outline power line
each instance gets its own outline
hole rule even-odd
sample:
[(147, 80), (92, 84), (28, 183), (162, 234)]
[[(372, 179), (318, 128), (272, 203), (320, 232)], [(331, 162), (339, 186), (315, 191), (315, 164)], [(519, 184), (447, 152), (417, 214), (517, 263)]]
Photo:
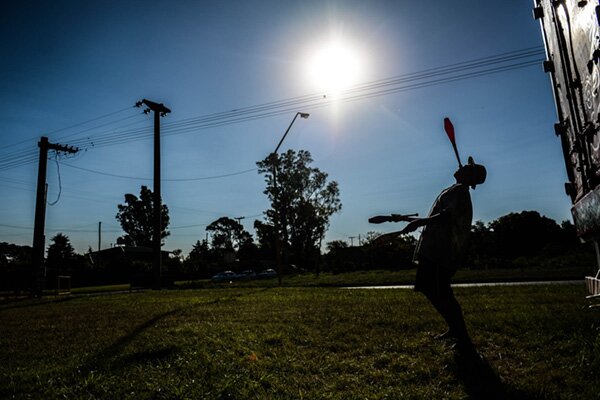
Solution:
[[(435, 74), (431, 73), (426, 75), (409, 74), (408, 78), (385, 83), (380, 82), (374, 85), (365, 85), (342, 92), (339, 98), (330, 101), (322, 95), (305, 96), (292, 103), (282, 102), (268, 108), (253, 107), (250, 111), (246, 110), (239, 111), (234, 114), (228, 114), (226, 119), (217, 120), (212, 117), (206, 119), (202, 117), (164, 126), (164, 136), (176, 135), (188, 132), (228, 125), (260, 119), (288, 113), (299, 107), (306, 109), (312, 109), (325, 107), (337, 102), (346, 102), (362, 100), (378, 96), (391, 94), (478, 77), (489, 75), (516, 69), (524, 68), (538, 64), (542, 59), (534, 60), (503, 65), (499, 67), (473, 71), (458, 75), (449, 76), (439, 79), (407, 84), (428, 78), (474, 69), (483, 65), (481, 61), (459, 68), (446, 69)], [(100, 141), (95, 142), (95, 147), (100, 147), (119, 144), (150, 138), (150, 132), (141, 130), (128, 135), (117, 133)], [(505, 57), (501, 59), (495, 59), (492, 63), (503, 63), (508, 59)], [(542, 54), (539, 52), (530, 52), (528, 56)], [(518, 54), (513, 61), (522, 58), (523, 54)], [(392, 84), (397, 85), (400, 83), (404, 85), (386, 88)], [(494, 65), (488, 61), (485, 65)]]
[[(206, 223), (204, 224), (197, 224), (185, 225), (181, 226), (169, 227), (168, 229), (172, 230), (175, 229), (183, 229), (190, 228), (201, 227), (210, 225), (210, 223)], [(244, 217), (242, 218), (253, 218), (262, 216), (264, 214), (260, 213), (262, 214), (257, 214)], [(234, 218), (232, 219), (236, 219), (238, 218)]]
[[(121, 125), (117, 127), (113, 127), (111, 131), (106, 131), (97, 133), (96, 136), (91, 136), (91, 135), (86, 138), (77, 139), (72, 142), (76, 144), (81, 147), (84, 146), (94, 148), (95, 146), (94, 140), (99, 140), (95, 137), (102, 138), (108, 135), (117, 133), (120, 135), (125, 135), (128, 133), (142, 132), (149, 133), (153, 130), (148, 126), (142, 128), (138, 128), (126, 130), (123, 129), (130, 126), (141, 124), (143, 123), (147, 125), (147, 119), (145, 118), (127, 124)], [(137, 116), (144, 115), (143, 113), (134, 115)]]
[[(81, 229), (73, 228), (59, 228), (47, 227), (46, 229), (49, 231), (58, 231), (72, 233), (96, 233), (98, 229), (92, 230)], [(0, 226), (15, 229), (19, 229), (33, 231), (33, 227), (18, 226), (16, 225), (0, 224)], [(106, 232), (115, 233), (122, 232), (122, 230), (120, 229), (111, 229), (102, 231)]]
[[(313, 108), (329, 105), (332, 101), (323, 101), (323, 95), (310, 95), (245, 108), (193, 118), (169, 124), (164, 125), (165, 136), (203, 129), (226, 125), (287, 113), (292, 108), (256, 114), (257, 112), (271, 110), (275, 107), (279, 108), (289, 106), (297, 107), (301, 105), (306, 108), (307, 104), (301, 103), (313, 102), (307, 105)], [(361, 85), (344, 91), (343, 95), (384, 87), (392, 84), (405, 83), (432, 77), (439, 75), (488, 65), (495, 63), (510, 61), (533, 55), (541, 55), (540, 51), (535, 48), (518, 51), (449, 65), (445, 67), (429, 69), (418, 73), (413, 73)], [(475, 77), (517, 68), (526, 67), (538, 62), (538, 59), (529, 63), (505, 66), (490, 70), (476, 72), (475, 74), (466, 74), (456, 77), (450, 77), (432, 82), (424, 82), (420, 84), (396, 88), (344, 98), (341, 101), (353, 101), (396, 92), (408, 90)], [(151, 132), (149, 128), (140, 129), (113, 133), (93, 142), (74, 143), (81, 146), (85, 143), (89, 143), (95, 147), (121, 144), (150, 137)], [(315, 100), (321, 104), (314, 104)], [(256, 115), (247, 115), (254, 112)]]
[[(51, 131), (46, 133), (48, 135), (58, 132), (74, 128), (75, 127), (81, 126), (86, 124), (92, 122), (120, 113), (134, 107), (127, 107), (122, 109), (111, 112), (82, 122), (77, 123), (73, 125)], [(2, 146), (0, 146), (0, 150), (7, 148), (13, 147), (27, 142), (34, 141), (34, 142), (38, 140), (36, 136), (35, 138), (31, 138), (18, 142)]]
[(109, 121), (105, 123), (85, 129), (86, 130), (79, 131), (59, 138), (56, 140), (64, 141), (64, 139), (69, 138), (80, 135), (84, 133), (92, 131), (101, 128), (120, 122), (144, 115), (140, 112), (130, 116), (124, 117), (114, 121)]
[(59, 186), (59, 191), (56, 200), (52, 202), (51, 202), (46, 203), (50, 206), (53, 206), (57, 204), (60, 199), (62, 191), (62, 182), (60, 172), (60, 165), (58, 161), (58, 156), (55, 156), (55, 161), (57, 169), (57, 174)]
[[(248, 169), (231, 173), (218, 175), (201, 177), (191, 178), (183, 178), (171, 179), (163, 178), (162, 181), (177, 182), (183, 182), (196, 181), (216, 179), (240, 175), (259, 170), (256, 168), (251, 168), (253, 169)], [(101, 175), (106, 176), (124, 179), (139, 180), (152, 180), (151, 178), (143, 177), (135, 177), (104, 172), (85, 168), (76, 166), (69, 164), (62, 163), (62, 165), (87, 172)]]
[[(164, 136), (175, 135), (276, 116), (294, 111), (299, 107), (306, 109), (322, 108), (338, 102), (346, 103), (443, 84), (529, 67), (537, 64), (542, 60), (537, 58), (527, 61), (522, 61), (529, 58), (543, 56), (543, 47), (532, 47), (519, 50), (423, 70), (358, 85), (341, 92), (337, 99), (328, 99), (326, 94), (315, 94), (295, 97), (237, 109), (190, 118), (167, 124), (163, 127)], [(73, 142), (80, 147), (92, 147), (97, 148), (127, 143), (151, 138), (151, 127), (121, 131), (115, 130), (97, 133), (95, 137), (91, 137)], [(0, 171), (28, 164), (34, 161), (20, 154), (16, 154), (0, 162)], [(72, 133), (71, 136), (78, 135), (85, 131)]]
[[(29, 146), (27, 150), (18, 150), (0, 156), (0, 170), (5, 170), (31, 163), (36, 156), (37, 152), (33, 146)], [(129, 116), (115, 120), (113, 120), (94, 126), (85, 129), (62, 137), (62, 139), (79, 135), (83, 133), (106, 127), (132, 118), (141, 116), (143, 113), (136, 113), (135, 115)], [(127, 108), (110, 113), (104, 115), (78, 124), (73, 125), (70, 127), (79, 126), (127, 110), (132, 109), (132, 107), (127, 107)], [(2, 147), (2, 148), (6, 148), (33, 141), (38, 139), (26, 139), (26, 140)], [(114, 130), (118, 130), (136, 123), (140, 123), (142, 121), (135, 121), (132, 123), (124, 124), (111, 128)], [(70, 128), (65, 128), (52, 131), (55, 132), (65, 130)]]
[(1, 227), (6, 227), (16, 229), (34, 230), (33, 229), (33, 227), (26, 227), (13, 225), (5, 224), (0, 224)]
[(125, 111), (134, 108), (134, 106), (129, 106), (115, 111), (81, 122), (75, 124), (64, 128), (60, 128), (49, 132), (47, 132), (47, 135), (67, 130), (80, 126), (105, 118), (112, 116)]

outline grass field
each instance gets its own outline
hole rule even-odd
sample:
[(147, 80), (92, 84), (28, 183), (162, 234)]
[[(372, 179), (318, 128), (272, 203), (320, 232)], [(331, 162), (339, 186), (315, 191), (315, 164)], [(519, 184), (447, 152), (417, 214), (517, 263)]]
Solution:
[[(416, 269), (356, 271), (338, 274), (322, 273), (318, 277), (313, 273), (307, 273), (288, 276), (284, 276), (283, 286), (290, 287), (333, 287), (387, 285), (406, 285), (414, 283), (416, 273)], [(596, 271), (595, 266), (573, 266), (557, 268), (551, 268), (531, 267), (522, 269), (508, 268), (479, 270), (459, 269), (453, 279), (453, 283), (486, 282), (541, 281), (556, 280), (582, 280), (587, 275), (595, 275)], [(193, 281), (189, 282), (185, 281), (177, 282), (178, 286), (184, 288), (247, 287), (277, 287), (277, 279), (264, 280), (235, 281), (231, 284), (227, 283), (214, 284), (208, 280)], [(81, 291), (87, 291), (83, 287)]]
[(457, 289), (473, 339), (484, 361), (478, 365), (461, 358), (447, 343), (431, 340), (445, 326), (420, 294), (407, 290), (348, 290), (336, 288), (239, 288), (159, 291), (105, 296), (77, 296), (8, 302), (0, 305), (0, 398), (96, 398), (281, 399), (302, 398), (309, 399), (486, 398), (594, 399), (600, 397), (600, 310), (582, 308), (586, 303), (583, 285), (556, 285)]

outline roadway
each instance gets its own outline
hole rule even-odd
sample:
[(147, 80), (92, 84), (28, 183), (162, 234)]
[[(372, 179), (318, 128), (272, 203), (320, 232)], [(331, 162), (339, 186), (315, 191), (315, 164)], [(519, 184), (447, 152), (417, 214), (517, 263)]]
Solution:
[[(499, 282), (477, 283), (460, 283), (450, 285), (454, 288), (500, 286), (513, 286), (536, 285), (554, 285), (577, 284), (585, 285), (585, 280), (561, 280), (559, 281), (535, 281), (513, 282)], [(364, 286), (346, 287), (343, 289), (414, 289), (414, 285), (391, 285), (385, 286)]]

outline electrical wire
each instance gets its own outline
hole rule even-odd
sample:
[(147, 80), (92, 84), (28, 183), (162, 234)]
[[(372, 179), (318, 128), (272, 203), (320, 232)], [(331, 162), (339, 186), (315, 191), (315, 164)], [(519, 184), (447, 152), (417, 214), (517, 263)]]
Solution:
[(34, 229), (31, 227), (26, 227), (13, 225), (5, 224), (0, 224), (1, 227), (6, 227), (16, 229), (32, 230), (31, 231)]
[[(408, 91), (478, 77), (484, 76), (517, 69), (524, 68), (539, 64), (541, 60), (538, 59), (529, 61), (506, 65), (498, 67), (446, 77), (439, 79), (422, 82), (385, 89), (343, 97), (343, 95), (338, 98), (333, 100), (313, 99), (308, 102), (297, 103), (290, 107), (248, 115), (241, 114), (235, 118), (231, 117), (228, 120), (203, 122), (191, 124), (187, 123), (176, 127), (164, 126), (162, 130), (164, 136), (177, 135), (194, 131), (239, 123), (285, 114), (297, 110), (297, 108), (309, 109), (313, 109), (325, 107), (335, 103), (343, 103), (361, 100), (379, 96)], [(152, 134), (151, 130), (136, 132), (132, 135), (124, 135), (116, 134), (101, 142), (95, 142), (95, 147), (101, 147), (122, 144), (134, 141), (146, 139), (151, 139)], [(348, 95), (354, 92), (348, 91)]]
[(92, 131), (101, 128), (120, 122), (143, 115), (144, 114), (140, 112), (130, 116), (124, 117), (114, 121), (109, 121), (105, 123), (85, 129), (85, 130), (80, 131), (55, 139), (58, 141), (64, 141), (65, 139), (80, 135), (84, 133)]
[[(168, 229), (172, 230), (183, 229), (199, 227), (207, 226), (211, 224), (210, 223), (207, 223), (203, 224), (197, 224), (185, 225), (181, 226), (169, 227)], [(253, 218), (263, 216), (263, 214), (261, 213), (259, 214), (252, 215), (248, 216), (243, 217), (245, 218)]]
[(68, 130), (73, 128), (87, 124), (91, 122), (94, 122), (98, 120), (112, 116), (130, 109), (134, 107), (130, 106), (114, 111), (82, 122), (77, 123), (68, 127), (60, 128), (46, 133), (48, 135), (62, 131)]
[[(29, 164), (37, 158), (37, 151), (29, 147), (29, 150), (20, 150), (0, 156), (0, 170), (5, 170), (24, 165)], [(144, 113), (135, 113), (137, 114), (114, 120), (109, 121), (98, 125), (92, 126), (80, 131), (64, 136), (62, 138), (56, 139), (59, 141), (68, 137), (71, 137), (102, 128), (136, 117), (142, 116)], [(127, 108), (115, 111), (96, 118), (73, 125), (70, 127), (59, 129), (51, 132), (57, 132), (86, 124), (134, 108), (132, 107), (127, 107)], [(2, 147), (2, 149), (19, 145), (20, 144), (29, 142), (36, 139), (26, 139), (26, 140)], [(117, 130), (136, 123), (145, 122), (143, 121), (135, 121), (131, 123), (114, 127), (113, 129)]]
[[(346, 103), (443, 84), (529, 67), (537, 64), (543, 60), (537, 58), (527, 61), (521, 61), (528, 58), (542, 56), (544, 52), (542, 47), (532, 47), (519, 50), (447, 65), (361, 84), (343, 91), (334, 99), (329, 99), (326, 94), (315, 94), (295, 97), (237, 109), (190, 118), (164, 124), (162, 130), (164, 136), (178, 135), (201, 130), (256, 120), (286, 114), (299, 108), (308, 109), (322, 108), (335, 103)], [(135, 141), (151, 139), (152, 135), (152, 127), (147, 127), (120, 131), (115, 129), (98, 133), (94, 136), (76, 141), (77, 147), (98, 148), (123, 144)], [(0, 160), (0, 171), (25, 165), (35, 161), (35, 152), (24, 154), (20, 153), (11, 155)], [(72, 137), (103, 126), (102, 125), (73, 133), (66, 137)], [(129, 107), (85, 122), (93, 121), (132, 108)], [(108, 123), (115, 123), (131, 117)], [(80, 123), (70, 128), (85, 124)]]
[[(162, 178), (161, 181), (174, 182), (183, 182), (196, 181), (216, 179), (240, 175), (259, 170), (256, 168), (251, 168), (253, 169), (248, 169), (231, 173), (218, 175), (209, 176), (192, 178), (180, 178), (174, 179)], [(150, 181), (154, 178), (140, 177), (135, 177), (116, 174), (109, 173), (90, 169), (76, 166), (75, 165), (63, 163), (62, 165), (72, 168), (87, 172), (101, 175), (106, 176), (119, 178), (124, 179), (139, 180), (143, 180)]]
[(58, 179), (59, 187), (59, 191), (56, 199), (54, 202), (50, 202), (46, 203), (50, 206), (53, 206), (57, 204), (60, 199), (62, 191), (62, 186), (60, 170), (60, 165), (58, 161), (58, 154), (55, 154), (55, 158), (54, 160), (56, 164), (57, 170)]
[[(254, 106), (220, 113), (216, 113), (163, 125), (163, 131), (166, 135), (184, 133), (190, 130), (203, 129), (267, 117), (289, 112), (291, 108), (269, 113), (247, 116), (248, 113), (266, 110), (273, 107), (282, 107), (290, 105), (294, 107), (303, 106), (297, 102), (314, 102), (322, 99), (322, 95), (308, 95), (282, 101), (266, 103), (265, 105)], [(400, 83), (404, 83), (451, 72), (456, 72), (462, 69), (478, 67), (500, 62), (511, 61), (534, 55), (541, 55), (541, 51), (536, 48), (519, 51), (455, 64), (439, 68), (434, 68), (417, 73), (408, 74), (395, 78), (377, 81), (370, 84), (361, 85), (343, 92), (345, 95), (358, 92)], [(151, 137), (152, 132), (150, 128), (125, 132), (120, 132), (104, 137), (101, 142), (97, 141), (93, 143), (93, 147), (122, 144), (127, 142)], [(430, 86), (429, 82), (417, 86), (403, 87), (368, 94), (368, 96), (355, 96), (344, 99), (354, 101), (364, 98), (422, 87)], [(506, 66), (490, 71), (481, 71), (472, 76), (466, 75), (460, 76), (463, 78), (483, 75), (531, 65), (530, 63)], [(453, 82), (460, 79), (456, 77), (449, 77), (446, 82)], [(437, 80), (435, 84), (445, 83), (444, 80)], [(224, 117), (230, 120), (218, 121)], [(315, 108), (315, 104), (309, 105), (311, 108)], [(530, 62), (537, 64), (537, 60)], [(322, 106), (327, 104), (318, 104)]]
[[(122, 125), (118, 127), (114, 127), (111, 131), (107, 131), (98, 133), (94, 136), (89, 136), (85, 138), (78, 139), (69, 142), (76, 147), (80, 147), (86, 149), (95, 147), (94, 140), (98, 140), (95, 138), (101, 138), (108, 135), (112, 133), (119, 132), (119, 135), (124, 135), (130, 132), (145, 132), (149, 133), (152, 132), (153, 128), (147, 126), (142, 128), (138, 128), (126, 130), (123, 130), (123, 128), (143, 123), (148, 124), (147, 117), (142, 120), (134, 121), (130, 123)], [(137, 114), (135, 115), (138, 116), (143, 115), (143, 113)]]
[[(132, 108), (131, 106), (118, 110), (96, 117), (92, 118), (92, 119), (80, 122), (73, 125), (51, 131), (46, 133), (48, 135), (62, 131), (71, 129), (77, 127), (105, 118), (112, 116), (130, 109)], [(34, 138), (29, 138), (22, 141), (2, 146), (0, 146), (0, 150), (16, 146), (25, 143), (38, 140), (35, 136)]]

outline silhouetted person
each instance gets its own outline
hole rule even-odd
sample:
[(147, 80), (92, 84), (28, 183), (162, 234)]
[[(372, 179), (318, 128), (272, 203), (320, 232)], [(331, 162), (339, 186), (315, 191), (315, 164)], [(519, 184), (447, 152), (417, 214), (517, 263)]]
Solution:
[(439, 340), (449, 337), (456, 337), (458, 349), (463, 352), (476, 353), (467, 331), (461, 308), (454, 296), (450, 283), (459, 264), (463, 261), (472, 221), (472, 205), (468, 186), (474, 189), (476, 185), (484, 183), (486, 176), (486, 169), (481, 165), (475, 164), (471, 156), (467, 165), (459, 168), (454, 174), (457, 183), (443, 190), (435, 201), (428, 216), (424, 218), (400, 215), (372, 217), (369, 221), (375, 223), (405, 221), (409, 221), (405, 228), (400, 231), (383, 235), (381, 240), (411, 232), (420, 227), (424, 227), (415, 251), (413, 261), (418, 265), (415, 286), (415, 290), (423, 293), (448, 324), (448, 331), (438, 336)]

